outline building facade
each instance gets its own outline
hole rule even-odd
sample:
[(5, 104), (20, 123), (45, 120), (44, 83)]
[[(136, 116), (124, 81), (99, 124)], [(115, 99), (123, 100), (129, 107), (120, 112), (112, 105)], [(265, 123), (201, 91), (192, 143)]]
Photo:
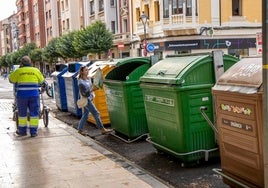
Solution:
[(84, 27), (84, 14), (83, 9), (84, 3), (83, 5), (83, 0), (60, 0), (60, 6), (61, 18), (62, 34), (65, 34), (72, 31), (76, 31), (79, 30)]
[(261, 1), (239, 0), (132, 0), (133, 26), (133, 35), (137, 37), (137, 40), (134, 40), (134, 49), (132, 55), (141, 55), (140, 43), (144, 37), (144, 27), (141, 22), (140, 17), (143, 11), (148, 17), (148, 21), (146, 27), (147, 43), (154, 44), (154, 51), (150, 54), (158, 54), (162, 57), (171, 54), (193, 53), (208, 52), (218, 49), (222, 50), (226, 53), (241, 56), (256, 55), (256, 34), (260, 32), (262, 23), (261, 18)]
[(46, 29), (45, 14), (44, 4), (43, 0), (32, 0), (33, 14), (34, 20), (33, 18), (34, 30), (33, 28), (34, 34), (34, 38), (33, 42), (35, 42), (38, 48), (42, 48), (46, 46), (46, 40), (45, 27)]
[(12, 41), (11, 34), (11, 30), (10, 25), (8, 19), (6, 19), (1, 21), (1, 25), (0, 27), (1, 31), (0, 35), (1, 41), (0, 47), (1, 45), (1, 55), (5, 55), (10, 52), (11, 52), (12, 45), (11, 44), (11, 39)]
[[(34, 42), (41, 48), (45, 47), (51, 39), (72, 31), (78, 30), (91, 24), (98, 19), (105, 22), (108, 28), (114, 35), (114, 45), (110, 52), (110, 56), (115, 58), (131, 56), (144, 56), (144, 40), (153, 47), (147, 55), (158, 55), (163, 58), (167, 55), (171, 54), (196, 53), (210, 52), (217, 49), (221, 49), (226, 53), (241, 56), (256, 55), (256, 35), (261, 32), (261, 28), (262, 22), (261, 18), (262, 6), (261, 0), (254, 1), (250, 0), (112, 0), (108, 1), (100, 0), (16, 0), (17, 10), (16, 16), (17, 22), (17, 29), (13, 25), (14, 34), (16, 30), (18, 34), (17, 44), (18, 48), (27, 43)], [(142, 15), (146, 15), (148, 19), (144, 26), (141, 18)], [(1, 50), (5, 50), (3, 41), (2, 43)], [(4, 28), (2, 23), (2, 34)], [(11, 47), (12, 51), (16, 49)]]
[(45, 23), (45, 43), (48, 44), (53, 38), (58, 37), (62, 34), (61, 20), (60, 11), (59, 1), (55, 0), (46, 0), (44, 1), (44, 5), (45, 17), (44, 15)]

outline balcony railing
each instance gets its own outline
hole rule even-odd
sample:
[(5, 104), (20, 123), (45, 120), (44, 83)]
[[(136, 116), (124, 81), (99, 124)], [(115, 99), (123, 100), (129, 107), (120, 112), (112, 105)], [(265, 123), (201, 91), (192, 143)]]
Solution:
[(130, 33), (129, 32), (125, 32), (125, 33), (114, 34), (114, 43), (116, 44), (120, 42), (124, 42), (125, 44), (130, 42)]
[(163, 29), (187, 28), (196, 28), (199, 23), (199, 17), (197, 16), (187, 16), (183, 14), (173, 14), (175, 15), (171, 15), (171, 17), (163, 19)]
[[(160, 21), (156, 21), (150, 20), (147, 22), (146, 29), (146, 34), (148, 38), (155, 36), (159, 36), (164, 35), (165, 31), (170, 31), (174, 30), (179, 31), (177, 30), (193, 29), (197, 29), (199, 25), (199, 17), (197, 16), (191, 17), (193, 16), (187, 16), (184, 14), (174, 14), (167, 18), (160, 19)], [(136, 27), (137, 29), (136, 34), (143, 38), (144, 32), (144, 27), (142, 23), (143, 22), (137, 22)]]

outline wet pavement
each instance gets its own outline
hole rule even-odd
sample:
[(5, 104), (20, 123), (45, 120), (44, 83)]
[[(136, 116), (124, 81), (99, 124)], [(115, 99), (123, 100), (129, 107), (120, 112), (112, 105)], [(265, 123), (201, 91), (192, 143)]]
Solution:
[(38, 136), (34, 138), (30, 137), (28, 132), (28, 136), (18, 137), (15, 134), (16, 127), (12, 117), (12, 100), (0, 99), (0, 135), (1, 139), (0, 152), (0, 188), (20, 187), (30, 188), (41, 187), (108, 187), (143, 187), (168, 187), (123, 158), (101, 147), (93, 140), (78, 134), (76, 130), (55, 118), (50, 113), (49, 117), (50, 123), (48, 129), (43, 125), (41, 120), (38, 132)]
[[(85, 127), (89, 134), (90, 138), (95, 140), (98, 144), (108, 149), (114, 153), (116, 153), (126, 158), (140, 167), (155, 177), (159, 178), (170, 186), (186, 188), (192, 188), (199, 187), (208, 188), (217, 187), (225, 188), (230, 187), (223, 183), (221, 176), (213, 171), (214, 168), (220, 168), (220, 161), (219, 157), (210, 158), (208, 161), (199, 161), (199, 164), (190, 164), (186, 167), (182, 167), (182, 163), (176, 158), (168, 154), (158, 151), (149, 143), (144, 138), (131, 143), (127, 143), (118, 138), (111, 135), (105, 136), (100, 135), (98, 130), (96, 129), (94, 125), (88, 122)], [(79, 119), (73, 115), (67, 112), (61, 112), (58, 110), (54, 110), (55, 117), (66, 123), (70, 126), (76, 129)]]
[[(199, 164), (195, 164), (184, 167), (181, 166), (181, 162), (176, 158), (170, 155), (163, 153), (157, 151), (150, 143), (146, 142), (144, 138), (131, 143), (127, 143), (111, 135), (103, 135), (99, 134), (99, 130), (91, 123), (87, 122), (86, 129), (90, 135), (85, 137), (78, 135), (76, 130), (79, 118), (68, 112), (62, 112), (56, 107), (55, 100), (47, 97), (45, 99), (45, 104), (51, 108), (50, 119), (56, 119), (50, 122), (47, 130), (40, 125), (41, 135), (31, 140), (44, 140), (40, 143), (36, 143), (37, 145), (33, 148), (39, 152), (38, 144), (42, 148), (46, 148), (41, 154), (47, 154), (47, 159), (50, 163), (54, 160), (59, 160), (59, 151), (52, 151), (45, 145), (46, 141), (43, 139), (50, 140), (51, 144), (59, 142), (61, 143), (61, 147), (65, 147), (66, 143), (71, 143), (78, 138), (83, 146), (84, 147), (94, 149), (101, 153), (104, 157), (109, 159), (116, 163), (113, 165), (122, 167), (139, 179), (145, 179), (145, 184), (140, 186), (143, 187), (159, 187), (163, 186), (174, 187), (183, 187), (187, 188), (204, 187), (204, 188), (217, 187), (227, 188), (228, 186), (223, 183), (221, 177), (212, 170), (215, 168), (220, 168), (220, 161), (219, 157), (212, 158), (207, 161), (199, 161)], [(69, 156), (72, 160), (71, 167), (75, 160), (77, 165), (87, 172), (90, 166), (87, 166), (86, 159), (92, 157), (87, 154), (82, 157), (80, 151), (73, 151), (76, 155), (68, 153), (70, 152), (65, 150), (61, 154), (64, 160), (68, 160), (64, 157)], [(77, 172), (77, 166), (75, 169), (64, 167), (59, 171), (55, 169), (59, 174), (68, 171), (69, 179), (76, 181), (77, 173), (69, 173), (73, 171)], [(10, 117), (10, 108), (9, 106), (12, 101), (6, 102), (1, 99), (0, 108), (9, 113)], [(70, 187), (74, 184), (65, 179), (61, 179), (64, 184), (56, 184), (59, 185), (65, 185), (61, 187)], [(122, 180), (119, 180), (115, 187), (122, 187)], [(43, 167), (45, 168), (51, 164), (45, 162), (42, 162)], [(4, 136), (14, 139), (10, 133)], [(54, 130), (55, 123), (60, 128)], [(52, 156), (54, 152), (56, 153), (57, 159)], [(127, 183), (127, 187), (132, 187), (131, 183)], [(12, 124), (11, 119), (9, 119), (9, 124)], [(61, 131), (58, 129), (62, 129), (68, 132)], [(68, 137), (73, 137), (70, 141)], [(137, 184), (135, 187), (141, 187)], [(50, 160), (49, 160), (50, 156), (53, 160)], [(78, 188), (82, 186), (74, 186)], [(10, 129), (13, 127), (9, 125)], [(87, 153), (89, 151), (82, 151)], [(40, 171), (47, 171), (43, 169)], [(16, 142), (20, 141), (15, 139)], [(111, 125), (105, 125), (108, 127)]]

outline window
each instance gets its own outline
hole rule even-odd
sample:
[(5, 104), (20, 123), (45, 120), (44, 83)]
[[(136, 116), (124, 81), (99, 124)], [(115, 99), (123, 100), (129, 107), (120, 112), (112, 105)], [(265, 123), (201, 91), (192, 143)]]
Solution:
[(34, 24), (35, 28), (37, 26), (39, 26), (39, 19), (35, 19)]
[(110, 6), (113, 7), (115, 6), (115, 0), (110, 0)]
[(127, 1), (126, 0), (122, 0), (122, 4), (123, 6), (127, 6)]
[(183, 0), (173, 0), (172, 9), (172, 14), (182, 14), (183, 12)]
[(155, 21), (160, 21), (160, 14), (159, 10), (160, 10), (159, 6), (159, 2), (154, 2), (154, 7), (155, 11), (154, 9), (155, 15)]
[(61, 1), (61, 10), (64, 11), (64, 3), (65, 2)]
[(123, 22), (123, 32), (127, 32), (128, 30), (128, 24), (127, 19), (124, 19)]
[(99, 11), (103, 11), (104, 9), (104, 4), (103, 0), (99, 0)]
[(29, 19), (29, 13), (28, 10), (25, 14), (25, 19)]
[(94, 5), (94, 1), (90, 1), (90, 15), (93, 15), (95, 12)]
[(242, 11), (241, 8), (242, 6), (241, 7), (241, 3), (242, 5), (241, 0), (232, 0), (232, 15), (235, 16), (241, 16), (242, 15)]
[(65, 0), (65, 8), (68, 9), (69, 7), (68, 0)]
[(169, 16), (169, 0), (164, 0), (163, 3), (163, 16), (164, 18), (168, 18)]
[(115, 33), (115, 28), (116, 30), (115, 25), (115, 21), (111, 21), (111, 30), (114, 35)]
[(64, 19), (62, 23), (63, 29), (64, 31), (66, 26), (65, 24), (65, 20)]
[[(185, 14), (187, 16), (192, 16), (192, 8), (193, 8), (192, 4), (192, 0), (171, 0), (172, 14), (172, 15), (177, 14)], [(168, 18), (169, 16), (169, 0), (163, 0), (163, 16), (164, 18)], [(197, 6), (197, 0), (195, 0), (196, 10), (196, 15), (198, 15)], [(183, 8), (185, 2), (186, 10), (186, 12), (183, 12)]]
[(39, 32), (35, 34), (35, 37), (36, 41), (40, 41), (40, 33)]
[(35, 8), (35, 12), (38, 12), (38, 4), (36, 4)]
[(70, 28), (70, 22), (68, 18), (66, 21), (66, 29), (69, 30)]
[[(192, 16), (192, 6), (193, 8), (192, 4), (192, 0), (187, 0), (186, 3), (186, 16)], [(196, 17), (198, 15), (197, 12), (197, 1), (195, 2), (196, 8)]]
[(140, 9), (138, 8), (136, 8), (136, 21), (139, 22), (140, 20)]

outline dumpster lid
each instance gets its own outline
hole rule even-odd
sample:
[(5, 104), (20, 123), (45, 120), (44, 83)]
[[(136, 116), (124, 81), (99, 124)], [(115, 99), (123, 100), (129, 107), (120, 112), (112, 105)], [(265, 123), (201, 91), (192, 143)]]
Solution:
[(179, 84), (183, 82), (183, 78), (182, 78), (185, 72), (191, 68), (197, 62), (201, 61), (209, 56), (210, 55), (195, 55), (197, 56), (192, 55), (194, 56), (189, 56), (175, 57), (167, 58), (158, 62), (151, 67), (141, 78), (140, 80), (143, 82), (166, 83), (164, 84)]
[(112, 63), (116, 66), (121, 66), (125, 64), (131, 63), (135, 63), (134, 62), (138, 64), (150, 64), (150, 59), (147, 57), (125, 57), (127, 58), (118, 59), (114, 59), (110, 60), (110, 63)]
[(250, 58), (246, 58), (242, 59), (225, 72), (218, 80), (216, 84), (213, 88), (213, 90), (220, 90), (237, 92), (244, 93), (256, 93), (259, 89), (262, 84), (262, 58), (260, 57), (248, 57)]

